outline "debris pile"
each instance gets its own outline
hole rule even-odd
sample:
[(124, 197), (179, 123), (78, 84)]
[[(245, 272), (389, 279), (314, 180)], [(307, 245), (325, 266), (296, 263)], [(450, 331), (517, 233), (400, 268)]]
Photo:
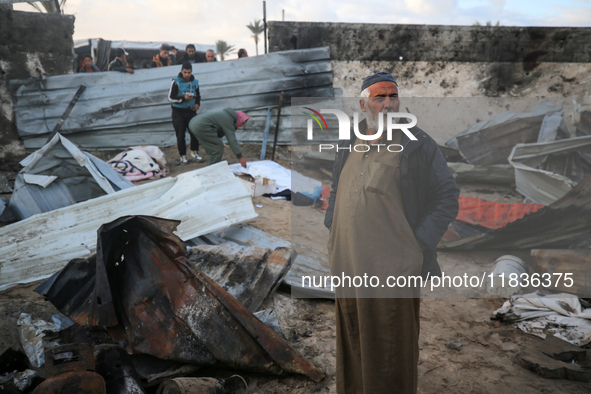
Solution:
[[(88, 366), (84, 371), (96, 370), (105, 379), (107, 392), (129, 392), (130, 386), (142, 390), (163, 383), (163, 387), (183, 385), (198, 387), (210, 385), (223, 387), (237, 385), (236, 379), (163, 382), (168, 378), (196, 371), (191, 366), (205, 366), (278, 375), (289, 373), (302, 374), (315, 381), (323, 380), (324, 374), (290, 347), (283, 338), (253, 315), (276, 289), (288, 270), (292, 256), (289, 248), (265, 249), (251, 247), (248, 253), (228, 247), (219, 248), (196, 246), (191, 249), (192, 261), (186, 258), (186, 245), (174, 232), (180, 222), (144, 216), (126, 216), (104, 225), (98, 230), (97, 253), (85, 259), (73, 259), (61, 270), (42, 283), (36, 290), (77, 324), (61, 333), (55, 342), (69, 347), (68, 352), (88, 342), (93, 343), (97, 365)], [(45, 346), (45, 356), (67, 351), (41, 341), (28, 316), (24, 316), (23, 324), (27, 323), (36, 334), (28, 341), (38, 354)], [(106, 370), (116, 359), (119, 366), (117, 375)], [(51, 372), (55, 364), (46, 362), (48, 380), (58, 372)], [(42, 356), (35, 356), (37, 368), (43, 364)], [(207, 270), (218, 283), (206, 275), (198, 266)], [(71, 384), (81, 384), (78, 379)]]
[(506, 255), (500, 256), (490, 270), (490, 277), (496, 279), (494, 286), (489, 281), (487, 290), (492, 296), (511, 297), (502, 307), (494, 312), (492, 319), (512, 323), (524, 332), (538, 336), (547, 340), (522, 350), (519, 360), (523, 366), (549, 378), (591, 381), (589, 359), (583, 347), (591, 343), (591, 309), (585, 299), (591, 296), (591, 226), (588, 219), (591, 212), (591, 136), (586, 132), (589, 107), (575, 107), (576, 116), (572, 117), (577, 136), (572, 138), (563, 119), (562, 108), (545, 101), (528, 113), (519, 114), (508, 112), (474, 126), (447, 142), (446, 157), (461, 157), (465, 162), (449, 163), (459, 182), (512, 183), (524, 199), (523, 203), (499, 203), (460, 195), (460, 212), (440, 243), (440, 248), (459, 250), (478, 250), (521, 251), (520, 256)]

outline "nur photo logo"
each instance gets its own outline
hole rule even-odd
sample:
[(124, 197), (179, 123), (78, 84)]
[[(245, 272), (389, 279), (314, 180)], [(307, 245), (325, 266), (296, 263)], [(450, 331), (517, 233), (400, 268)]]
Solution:
[[(328, 132), (328, 126), (326, 121), (322, 114), (332, 114), (336, 116), (339, 124), (339, 140), (351, 140), (351, 130), (360, 141), (375, 141), (381, 138), (384, 133), (386, 134), (386, 141), (392, 141), (392, 138), (394, 130), (400, 130), (412, 141), (418, 140), (409, 129), (417, 125), (417, 119), (415, 115), (409, 113), (393, 112), (386, 112), (377, 114), (377, 129), (374, 134), (363, 134), (359, 129), (359, 113), (354, 111), (351, 122), (351, 117), (343, 111), (334, 109), (321, 109), (317, 111), (309, 107), (303, 107), (313, 113), (304, 112), (310, 117), (307, 123), (307, 140), (313, 140), (315, 120), (321, 131)], [(402, 152), (403, 146), (399, 144), (375, 143), (370, 144), (362, 143), (343, 148), (339, 148), (337, 144), (319, 144), (319, 153), (323, 150), (344, 149), (350, 150), (352, 149), (358, 152), (366, 152), (370, 150), (371, 146), (375, 146), (379, 149), (384, 147), (391, 152)], [(404, 123), (399, 123), (401, 119), (407, 119), (408, 121)], [(384, 118), (386, 124), (384, 128)]]

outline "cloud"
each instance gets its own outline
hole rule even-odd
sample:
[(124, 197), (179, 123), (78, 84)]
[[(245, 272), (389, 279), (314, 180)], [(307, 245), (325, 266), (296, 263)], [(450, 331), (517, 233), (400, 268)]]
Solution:
[(429, 17), (437, 15), (448, 14), (453, 13), (457, 6), (457, 0), (442, 0), (438, 1), (428, 0), (404, 0), (405, 8), (410, 12), (418, 16), (420, 15), (425, 17)]
[(585, 6), (577, 6), (568, 8), (564, 8), (559, 6), (554, 6), (554, 13), (548, 15), (547, 20), (549, 26), (591, 26), (591, 7)]

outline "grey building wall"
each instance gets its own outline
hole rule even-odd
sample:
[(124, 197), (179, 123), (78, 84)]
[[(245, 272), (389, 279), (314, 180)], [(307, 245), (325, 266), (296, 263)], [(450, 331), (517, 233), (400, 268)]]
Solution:
[(12, 107), (12, 100), (8, 85), (9, 80), (65, 74), (72, 72), (73, 62), (73, 46), (74, 16), (70, 15), (12, 11), (6, 8), (0, 8), (0, 155), (0, 159), (9, 159), (23, 155), (24, 149), (17, 135)]
[(538, 62), (563, 62), (584, 63), (591, 62), (591, 28), (478, 26), (455, 26), (341, 23), (291, 22), (270, 21), (269, 26), (269, 52), (285, 50), (329, 46), (332, 60), (337, 61), (355, 60), (362, 61), (443, 61), (466, 62), (521, 62), (529, 64), (532, 69)]

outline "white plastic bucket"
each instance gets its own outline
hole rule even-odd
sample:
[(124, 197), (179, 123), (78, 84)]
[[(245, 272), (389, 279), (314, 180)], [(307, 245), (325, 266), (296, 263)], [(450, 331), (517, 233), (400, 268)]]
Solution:
[[(528, 272), (526, 263), (518, 257), (511, 255), (503, 255), (495, 260), (491, 273), (493, 274), (492, 278), (488, 276), (487, 291), (492, 295), (508, 298), (517, 293), (521, 290), (521, 282), (520, 275)], [(510, 286), (510, 284), (515, 284), (515, 280), (511, 281), (511, 277), (517, 278), (517, 286)], [(510, 274), (516, 274), (516, 276)]]

